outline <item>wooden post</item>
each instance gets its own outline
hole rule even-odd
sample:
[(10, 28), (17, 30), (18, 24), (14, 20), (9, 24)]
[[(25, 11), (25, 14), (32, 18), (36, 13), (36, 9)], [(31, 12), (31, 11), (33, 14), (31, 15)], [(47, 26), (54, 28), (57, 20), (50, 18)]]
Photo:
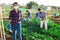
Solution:
[(1, 40), (3, 40), (3, 36), (2, 33), (3, 35), (2, 30), (2, 24), (1, 26), (2, 18), (2, 8), (0, 4), (0, 30), (1, 36)]
[(1, 24), (0, 24), (1, 36), (1, 40), (6, 40), (5, 35), (5, 33), (3, 21), (2, 10), (2, 6), (0, 4), (0, 18)]

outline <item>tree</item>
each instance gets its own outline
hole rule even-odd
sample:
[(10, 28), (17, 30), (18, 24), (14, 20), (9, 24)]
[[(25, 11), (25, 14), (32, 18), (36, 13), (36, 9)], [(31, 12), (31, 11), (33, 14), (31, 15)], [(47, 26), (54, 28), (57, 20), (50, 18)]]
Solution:
[(35, 2), (31, 1), (27, 3), (27, 8), (30, 9), (35, 7), (39, 5)]
[(46, 10), (48, 8), (46, 6), (42, 5), (40, 5), (40, 7), (41, 9)]

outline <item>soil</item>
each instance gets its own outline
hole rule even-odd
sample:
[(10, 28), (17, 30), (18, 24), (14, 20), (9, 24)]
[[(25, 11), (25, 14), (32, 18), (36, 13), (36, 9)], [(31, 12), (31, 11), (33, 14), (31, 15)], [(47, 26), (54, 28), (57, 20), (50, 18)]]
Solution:
[[(13, 38), (12, 37), (8, 37), (6, 34), (5, 38), (6, 36), (6, 40), (13, 40)], [(26, 38), (24, 37), (22, 37), (22, 40), (26, 40)], [(0, 36), (0, 40), (1, 40), (1, 34)], [(18, 40), (18, 39), (17, 38), (17, 40)]]
[(55, 16), (57, 17), (51, 17), (51, 18), (55, 23), (60, 24), (60, 16)]

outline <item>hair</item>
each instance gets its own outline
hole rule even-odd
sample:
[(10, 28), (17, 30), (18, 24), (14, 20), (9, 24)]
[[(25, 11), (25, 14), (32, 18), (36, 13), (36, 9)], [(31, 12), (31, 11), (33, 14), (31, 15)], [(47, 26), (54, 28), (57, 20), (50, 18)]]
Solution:
[(26, 10), (26, 12), (29, 12), (29, 10)]
[(38, 8), (38, 12), (39, 11), (42, 9)]
[(13, 6), (16, 4), (17, 4), (19, 3), (15, 2), (14, 1)]

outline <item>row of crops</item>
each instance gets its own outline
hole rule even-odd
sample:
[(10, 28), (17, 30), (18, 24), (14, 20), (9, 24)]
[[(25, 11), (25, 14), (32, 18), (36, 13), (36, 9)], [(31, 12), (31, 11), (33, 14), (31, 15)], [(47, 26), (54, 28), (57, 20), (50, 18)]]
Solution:
[[(36, 18), (33, 18), (29, 20), (24, 20), (23, 18), (22, 23), (22, 36), (27, 40), (60, 40), (60, 25), (55, 23), (53, 22), (55, 21), (49, 20), (48, 23), (48, 30), (46, 31), (43, 26), (43, 29), (40, 28), (40, 20)], [(8, 21), (9, 20), (4, 20), (4, 24), (5, 30), (8, 35), (12, 36), (12, 33), (7, 29)]]

